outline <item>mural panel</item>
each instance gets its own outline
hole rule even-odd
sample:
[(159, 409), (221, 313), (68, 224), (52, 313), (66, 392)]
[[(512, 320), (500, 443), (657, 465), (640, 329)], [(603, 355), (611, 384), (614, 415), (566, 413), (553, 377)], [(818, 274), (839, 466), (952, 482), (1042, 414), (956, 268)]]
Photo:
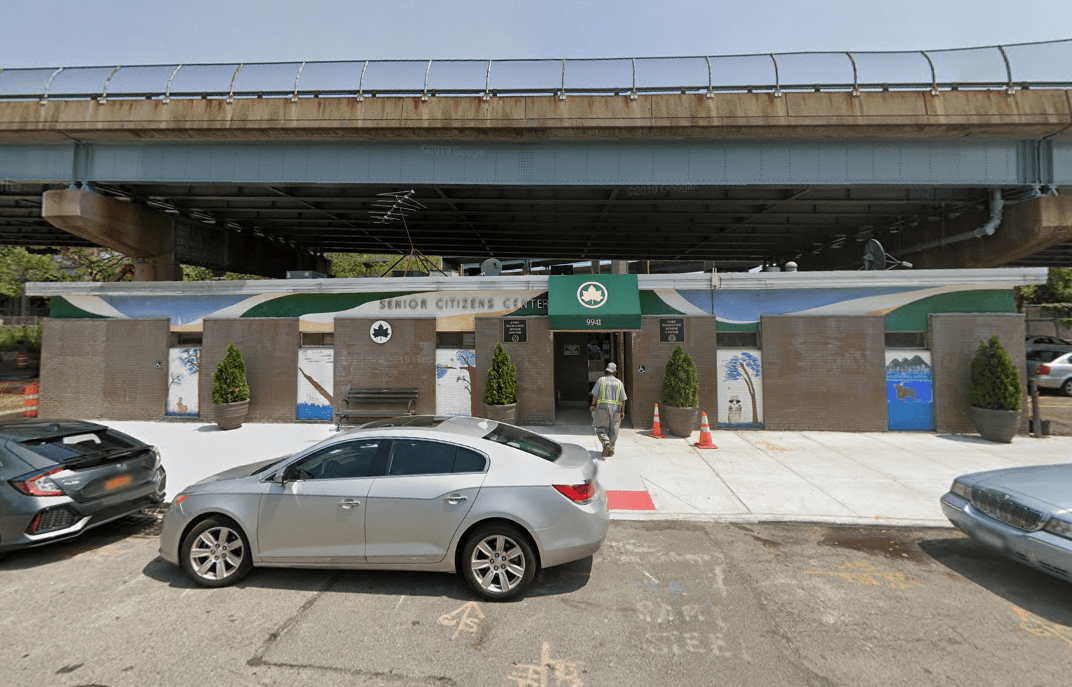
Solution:
[(298, 386), (296, 418), (300, 420), (332, 420), (334, 406), (332, 394), (334, 369), (334, 349), (329, 347), (299, 348), (298, 355)]
[(761, 353), (758, 349), (721, 349), (717, 349), (718, 384), (718, 427), (724, 428), (763, 429), (762, 366)]
[(200, 348), (169, 348), (168, 378), (169, 379), (166, 412), (166, 416), (191, 417), (199, 417), (198, 393), (199, 381)]
[(889, 427), (890, 431), (935, 431), (931, 359), (931, 351), (915, 349), (886, 349), (887, 401), (888, 405)]
[(472, 396), (472, 383), (475, 372), (475, 350), (437, 349), (436, 354), (436, 415), (477, 416), (475, 402)]

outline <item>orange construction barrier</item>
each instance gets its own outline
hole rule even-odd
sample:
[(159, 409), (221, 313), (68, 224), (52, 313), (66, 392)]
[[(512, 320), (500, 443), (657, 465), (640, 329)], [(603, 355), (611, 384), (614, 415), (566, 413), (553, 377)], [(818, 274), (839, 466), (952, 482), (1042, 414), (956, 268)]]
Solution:
[(702, 413), (702, 418), (700, 438), (700, 442), (694, 442), (694, 446), (705, 449), (714, 449), (719, 448), (713, 443), (708, 420), (706, 413)]
[(23, 404), (24, 408), (23, 417), (32, 418), (36, 418), (38, 415), (39, 382), (34, 382), (25, 386), (23, 390), (24, 400)]
[(658, 404), (655, 404), (654, 410), (653, 429), (649, 436), (653, 438), (665, 438), (661, 431), (661, 426), (659, 414)]

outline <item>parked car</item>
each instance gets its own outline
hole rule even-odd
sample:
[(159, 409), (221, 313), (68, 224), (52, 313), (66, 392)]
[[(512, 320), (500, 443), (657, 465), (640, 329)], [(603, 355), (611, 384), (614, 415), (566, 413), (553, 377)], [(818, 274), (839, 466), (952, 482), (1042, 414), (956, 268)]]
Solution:
[(1054, 350), (1072, 351), (1072, 342), (1055, 336), (1036, 335), (1026, 337), (1025, 342), (1027, 352), (1041, 348), (1046, 348)]
[(940, 498), (943, 512), (953, 525), (976, 541), (1010, 558), (1067, 581), (1072, 580), (1072, 464), (1059, 464), (1001, 469), (964, 475), (955, 479), (949, 492)]
[(1047, 348), (1027, 352), (1027, 365), (1029, 378), (1035, 378), (1040, 388), (1058, 389), (1066, 396), (1072, 396), (1072, 351), (1051, 350)]
[(99, 424), (77, 420), (28, 420), (0, 423), (0, 478), (8, 484), (0, 492), (0, 553), (75, 537), (88, 530), (162, 502), (165, 496), (166, 476), (157, 449), (123, 433)]
[(218, 587), (238, 582), (253, 566), (415, 570), (459, 572), (477, 595), (502, 601), (523, 593), (538, 570), (590, 556), (600, 548), (608, 528), (607, 497), (597, 480), (597, 467), (587, 448), (561, 443), (514, 426), (478, 418), (413, 416), (365, 424), (283, 459), (265, 461), (222, 472), (182, 491), (161, 523), (160, 554), (201, 586)]

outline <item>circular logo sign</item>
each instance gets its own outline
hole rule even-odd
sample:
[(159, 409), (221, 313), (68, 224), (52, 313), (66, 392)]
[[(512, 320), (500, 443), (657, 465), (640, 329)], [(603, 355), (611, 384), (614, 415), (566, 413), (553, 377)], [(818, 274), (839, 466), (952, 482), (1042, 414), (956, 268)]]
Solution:
[(373, 341), (378, 344), (383, 344), (390, 340), (393, 332), (391, 326), (387, 321), (379, 320), (374, 322), (370, 328), (370, 336)]
[(598, 282), (592, 281), (584, 282), (578, 289), (577, 294), (577, 299), (582, 306), (592, 309), (597, 308), (605, 304), (608, 298), (608, 292), (606, 288)]

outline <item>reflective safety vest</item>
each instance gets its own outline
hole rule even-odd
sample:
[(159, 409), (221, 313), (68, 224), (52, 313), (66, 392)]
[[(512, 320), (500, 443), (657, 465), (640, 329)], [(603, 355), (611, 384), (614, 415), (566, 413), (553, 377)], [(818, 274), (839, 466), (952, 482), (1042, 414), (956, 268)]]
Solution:
[(604, 378), (600, 379), (600, 392), (596, 402), (600, 404), (606, 403), (609, 404), (622, 405), (622, 398), (623, 386), (620, 381), (612, 377), (609, 381)]

